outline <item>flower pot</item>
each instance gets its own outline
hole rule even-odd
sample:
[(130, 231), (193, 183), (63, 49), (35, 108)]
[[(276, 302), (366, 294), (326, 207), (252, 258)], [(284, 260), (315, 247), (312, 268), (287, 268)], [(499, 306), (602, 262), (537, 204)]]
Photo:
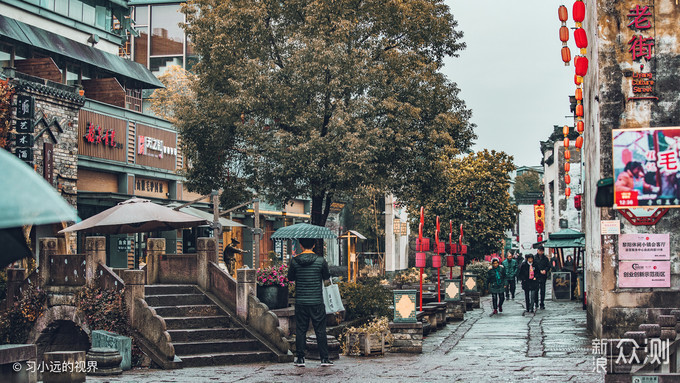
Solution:
[(257, 298), (263, 303), (267, 305), (270, 310), (284, 308), (288, 307), (288, 288), (279, 286), (257, 286)]
[(385, 351), (385, 338), (386, 334), (384, 332), (378, 333), (373, 333), (360, 332), (356, 333), (346, 333), (346, 343), (349, 351), (349, 355), (362, 355), (366, 356), (371, 355), (384, 355)]

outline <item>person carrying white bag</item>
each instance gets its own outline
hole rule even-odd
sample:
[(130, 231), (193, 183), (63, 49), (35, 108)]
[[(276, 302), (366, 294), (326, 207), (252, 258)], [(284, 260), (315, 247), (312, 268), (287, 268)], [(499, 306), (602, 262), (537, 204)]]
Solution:
[(316, 255), (313, 251), (316, 240), (309, 238), (298, 238), (299, 243), (303, 251), (289, 262), (288, 280), (296, 282), (296, 298), (295, 309), (296, 331), (296, 356), (295, 365), (299, 367), (305, 367), (306, 334), (310, 319), (311, 319), (315, 332), (322, 366), (330, 366), (334, 365), (329, 359), (326, 330), (326, 309), (323, 296), (323, 281), (331, 279), (328, 265), (324, 257)]

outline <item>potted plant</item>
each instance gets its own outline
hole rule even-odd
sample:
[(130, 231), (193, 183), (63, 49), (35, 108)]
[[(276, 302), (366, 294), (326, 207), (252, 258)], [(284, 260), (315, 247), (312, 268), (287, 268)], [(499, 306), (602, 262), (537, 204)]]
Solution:
[(260, 301), (265, 304), (271, 309), (276, 309), (288, 307), (288, 288), (290, 283), (287, 277), (288, 271), (288, 266), (284, 264), (277, 266), (273, 266), (262, 268), (257, 270), (257, 296)]
[(393, 337), (390, 331), (387, 317), (381, 317), (372, 320), (372, 321), (360, 327), (349, 327), (344, 332), (343, 342), (342, 347), (344, 355), (352, 355), (356, 356), (361, 355), (365, 356), (372, 355), (384, 355), (386, 348), (392, 343)]

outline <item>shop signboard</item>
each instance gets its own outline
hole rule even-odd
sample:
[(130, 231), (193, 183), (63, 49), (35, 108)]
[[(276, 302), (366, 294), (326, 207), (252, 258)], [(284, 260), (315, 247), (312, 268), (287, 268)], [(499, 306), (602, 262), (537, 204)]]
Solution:
[(665, 128), (621, 129), (613, 130), (613, 156), (615, 208), (624, 209), (635, 207), (648, 207), (671, 208), (680, 207), (680, 183), (677, 178), (680, 167), (680, 161), (678, 157), (678, 149), (680, 145), (680, 127), (669, 127)]
[(670, 261), (647, 261), (641, 260), (639, 261), (619, 261), (618, 284), (619, 288), (670, 288)]
[(571, 293), (572, 289), (571, 284), (571, 272), (552, 272), (552, 287), (553, 299), (556, 301), (567, 301), (571, 300)]
[(622, 234), (619, 238), (618, 250), (619, 256), (619, 260), (670, 260), (670, 234)]

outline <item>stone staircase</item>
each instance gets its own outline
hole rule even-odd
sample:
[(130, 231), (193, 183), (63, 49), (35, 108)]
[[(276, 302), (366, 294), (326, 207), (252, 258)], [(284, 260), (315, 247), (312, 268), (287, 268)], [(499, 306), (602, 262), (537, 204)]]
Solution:
[(182, 367), (190, 367), (237, 364), (267, 361), (276, 361), (276, 355), (214, 302), (194, 285), (171, 285), (145, 285), (145, 299), (148, 305), (155, 310), (157, 315), (161, 316), (165, 321), (176, 354), (182, 361)]

